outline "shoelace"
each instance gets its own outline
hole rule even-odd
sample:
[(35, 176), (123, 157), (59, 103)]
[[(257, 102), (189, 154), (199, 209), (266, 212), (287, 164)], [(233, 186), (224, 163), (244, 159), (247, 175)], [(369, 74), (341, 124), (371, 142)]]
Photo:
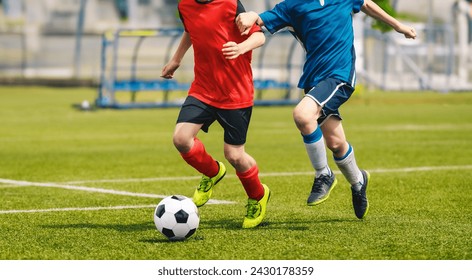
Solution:
[(352, 191), (353, 197), (357, 200), (362, 200), (364, 199), (364, 195), (362, 191), (362, 189), (360, 190), (354, 190)]
[(358, 190), (353, 190), (352, 192), (353, 200), (355, 203), (359, 203), (363, 205), (367, 202), (367, 200), (365, 196), (365, 194), (362, 189)]
[(357, 200), (358, 200), (362, 199), (362, 195), (361, 191), (353, 191), (352, 194), (353, 192), (353, 197)]
[(199, 186), (198, 187), (198, 191), (202, 191), (205, 192), (209, 190), (212, 186), (213, 185), (213, 181), (209, 177), (205, 176), (202, 176), (202, 179)]
[(246, 217), (250, 218), (254, 218), (258, 216), (259, 215), (257, 215), (260, 209), (260, 205), (259, 204), (256, 200), (250, 199), (248, 199), (248, 203), (246, 206), (247, 210), (247, 214)]
[(324, 191), (323, 188), (323, 184), (329, 185), (330, 176), (328, 175), (321, 175), (320, 177), (316, 178), (313, 185), (312, 190), (313, 193), (320, 193)]

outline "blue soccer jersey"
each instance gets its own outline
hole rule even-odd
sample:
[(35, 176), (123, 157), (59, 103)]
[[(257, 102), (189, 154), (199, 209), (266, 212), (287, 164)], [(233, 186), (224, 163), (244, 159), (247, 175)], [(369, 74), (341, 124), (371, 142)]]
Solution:
[(314, 87), (321, 81), (327, 78), (336, 78), (355, 86), (355, 52), (353, 43), (354, 39), (352, 20), (352, 14), (359, 12), (365, 0), (286, 0), (276, 5), (272, 10), (264, 12), (260, 16), (269, 32), (273, 33), (287, 27), (302, 45), (306, 51), (306, 59), (298, 86), (305, 89)]

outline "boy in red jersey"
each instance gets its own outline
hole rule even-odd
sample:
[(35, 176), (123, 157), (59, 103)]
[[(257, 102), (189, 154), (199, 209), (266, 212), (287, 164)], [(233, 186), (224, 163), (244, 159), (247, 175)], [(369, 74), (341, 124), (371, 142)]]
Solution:
[(202, 206), (210, 199), (214, 186), (226, 175), (226, 168), (222, 162), (216, 161), (207, 153), (203, 144), (196, 136), (200, 129), (207, 132), (210, 125), (216, 120), (224, 129), (224, 156), (234, 168), (248, 196), (247, 213), (243, 222), (242, 228), (253, 228), (259, 225), (265, 216), (266, 208), (270, 195), (270, 189), (259, 181), (259, 173), (256, 161), (245, 150), (244, 146), (252, 111), (254, 91), (251, 64), (252, 50), (265, 44), (265, 37), (258, 26), (254, 25), (248, 35), (241, 35), (235, 23), (235, 19), (244, 9), (239, 0), (181, 0), (178, 5), (179, 14), (185, 29), (178, 47), (172, 59), (164, 66), (161, 76), (168, 79), (172, 78), (187, 50), (192, 46), (194, 51), (194, 80), (179, 114), (173, 137), (173, 143), (185, 161), (203, 175), (200, 183), (193, 196), (193, 201), (198, 207)]

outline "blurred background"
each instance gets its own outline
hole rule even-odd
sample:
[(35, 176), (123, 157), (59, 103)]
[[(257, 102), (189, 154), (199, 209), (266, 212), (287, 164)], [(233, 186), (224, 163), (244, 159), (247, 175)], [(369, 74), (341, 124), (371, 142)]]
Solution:
[[(136, 32), (129, 36), (117, 30), (171, 30), (182, 27), (177, 12), (177, 0), (0, 0), (0, 84), (31, 84), (96, 86), (101, 84), (105, 72), (111, 67), (119, 68), (111, 71), (120, 72), (120, 68), (106, 63), (119, 61), (127, 73), (135, 71), (132, 75), (158, 79), (162, 67), (178, 43), (175, 33), (160, 32), (149, 34)], [(358, 82), (364, 86), (390, 90), (430, 90), (444, 92), (472, 90), (472, 23), (472, 4), (465, 0), (393, 0), (395, 1), (376, 1), (399, 19), (414, 26), (419, 36), (416, 40), (408, 40), (360, 13), (354, 16), (356, 39)], [(295, 86), (303, 60), (303, 53), (298, 46), (291, 46), (293, 40), (290, 36), (268, 35), (270, 40), (266, 49), (254, 52), (255, 60), (264, 53), (264, 60), (272, 63), (255, 67), (255, 75), (288, 75), (290, 84)], [(279, 1), (241, 0), (246, 9), (261, 12), (274, 6)], [(118, 51), (117, 40), (122, 37), (134, 37), (134, 41), (121, 40)], [(184, 68), (192, 69), (191, 54), (189, 59)], [(143, 43), (139, 38), (152, 38)]]

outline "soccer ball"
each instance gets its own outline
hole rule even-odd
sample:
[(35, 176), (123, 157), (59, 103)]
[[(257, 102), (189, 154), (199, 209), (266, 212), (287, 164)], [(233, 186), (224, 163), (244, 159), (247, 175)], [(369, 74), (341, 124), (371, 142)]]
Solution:
[(165, 198), (158, 204), (154, 212), (154, 222), (157, 229), (160, 232), (170, 240), (175, 241), (183, 240), (193, 235), (196, 231), (199, 225), (200, 218), (199, 217), (198, 209), (190, 198), (180, 195), (174, 195)]

